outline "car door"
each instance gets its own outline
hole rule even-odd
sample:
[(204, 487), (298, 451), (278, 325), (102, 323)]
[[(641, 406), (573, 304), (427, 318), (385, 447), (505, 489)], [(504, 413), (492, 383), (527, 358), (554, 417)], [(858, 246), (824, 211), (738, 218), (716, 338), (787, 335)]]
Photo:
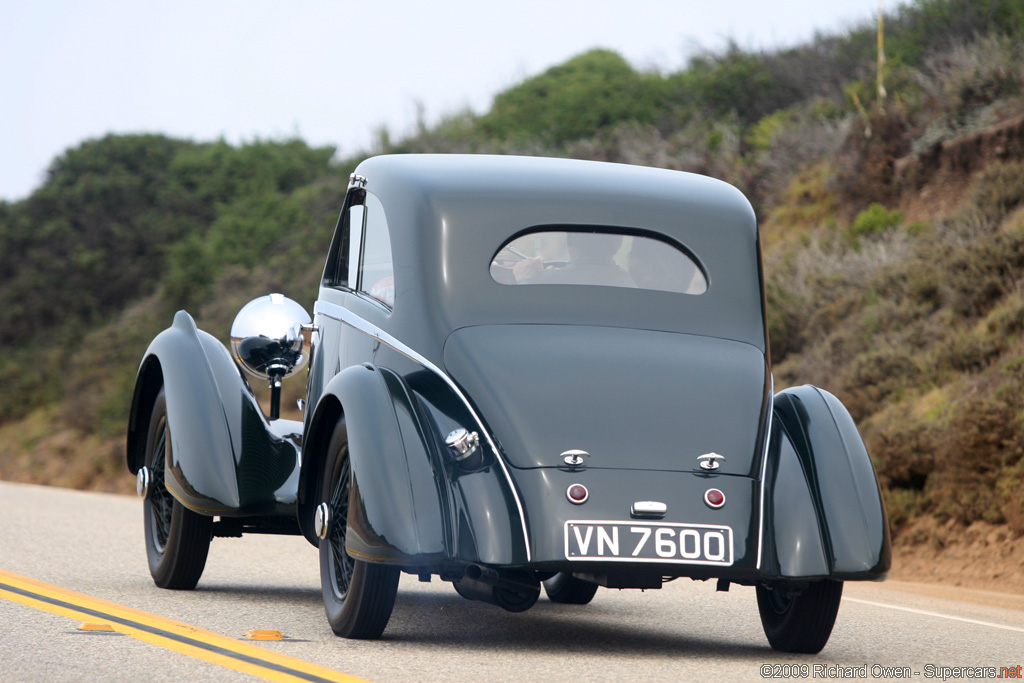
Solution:
[(345, 311), (375, 327), (385, 328), (394, 304), (394, 271), (391, 254), (390, 235), (383, 206), (378, 197), (358, 187), (350, 190), (338, 222), (314, 311), (314, 320), (319, 332), (310, 374), (309, 401), (318, 401), (323, 388), (330, 379), (346, 367), (374, 361), (380, 344), (362, 328), (341, 322)]

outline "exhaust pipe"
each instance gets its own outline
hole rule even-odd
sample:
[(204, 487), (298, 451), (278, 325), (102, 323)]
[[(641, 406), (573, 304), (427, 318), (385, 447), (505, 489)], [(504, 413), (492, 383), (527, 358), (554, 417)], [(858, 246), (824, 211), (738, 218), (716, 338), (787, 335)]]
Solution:
[(533, 606), (539, 597), (540, 583), (531, 573), (517, 570), (498, 571), (492, 568), (476, 565), (470, 565), (461, 579), (453, 582), (456, 591), (464, 598), (481, 601), (498, 606), (510, 612), (522, 612)]

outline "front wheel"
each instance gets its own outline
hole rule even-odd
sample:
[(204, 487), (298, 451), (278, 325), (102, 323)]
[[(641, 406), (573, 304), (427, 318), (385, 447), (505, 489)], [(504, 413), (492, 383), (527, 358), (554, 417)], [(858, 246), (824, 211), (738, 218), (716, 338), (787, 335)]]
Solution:
[(204, 569), (212, 536), (212, 517), (196, 513), (184, 507), (167, 489), (165, 483), (171, 452), (170, 429), (167, 420), (166, 399), (163, 387), (155, 400), (149, 423), (144, 464), (151, 472), (151, 482), (144, 501), (145, 538), (149, 568), (155, 584), (161, 588), (187, 590), (195, 588)]
[(772, 648), (783, 652), (816, 654), (823, 649), (829, 638), (837, 616), (841, 598), (843, 585), (842, 581), (822, 580), (811, 583), (805, 590), (798, 593), (787, 591), (785, 586), (768, 587), (759, 585), (756, 589), (757, 601), (763, 629)]
[(345, 418), (340, 418), (332, 436), (324, 465), (321, 483), (321, 499), (326, 505), (327, 536), (319, 541), (321, 583), (326, 614), (333, 631), (339, 636), (355, 639), (378, 639), (388, 623), (396, 597), (400, 571), (397, 567), (370, 563), (352, 558), (345, 549), (352, 478)]

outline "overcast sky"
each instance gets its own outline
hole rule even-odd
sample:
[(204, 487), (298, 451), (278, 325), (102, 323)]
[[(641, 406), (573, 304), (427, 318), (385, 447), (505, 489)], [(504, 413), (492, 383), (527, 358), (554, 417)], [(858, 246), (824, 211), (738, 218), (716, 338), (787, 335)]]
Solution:
[[(179, 0), (167, 3), (138, 0), (0, 0), (0, 199), (21, 200), (41, 183), (50, 160), (71, 146), (108, 133), (158, 132), (203, 142), (223, 137), (230, 142), (298, 136), (313, 145), (333, 145), (343, 156), (368, 149), (383, 124), (395, 139), (413, 129), (420, 103), (428, 123), (467, 107), (486, 112), (495, 93), (595, 46), (616, 50), (639, 69), (678, 70), (699, 49), (719, 49), (731, 38), (747, 49), (793, 45), (811, 39), (816, 32), (836, 33), (875, 16), (879, 0), (522, 0), (494, 3), (479, 0), (387, 1), (356, 3), (345, 0)], [(894, 9), (897, 0), (882, 0), (886, 9)]]

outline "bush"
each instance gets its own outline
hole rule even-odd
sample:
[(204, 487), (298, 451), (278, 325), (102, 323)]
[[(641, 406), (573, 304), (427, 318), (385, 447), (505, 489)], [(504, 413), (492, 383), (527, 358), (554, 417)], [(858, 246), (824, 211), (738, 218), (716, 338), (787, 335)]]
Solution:
[(1017, 280), (1024, 276), (1024, 234), (996, 234), (970, 245), (957, 249), (951, 248), (944, 251), (941, 264), (948, 277), (942, 286), (944, 303), (960, 316), (974, 319), (988, 313), (1001, 298), (1009, 294)]
[(1021, 432), (1019, 395), (999, 397), (992, 395), (994, 387), (982, 387), (985, 396), (964, 397), (949, 422), (948, 437), (937, 446), (936, 458), (940, 471), (931, 496), (938, 501), (937, 510), (945, 517), (952, 517), (965, 524), (980, 520), (996, 523), (1004, 522), (1003, 505), (1006, 501), (997, 496), (995, 485), (1007, 467), (1013, 467), (1019, 463), (1023, 446)]
[(846, 233), (848, 238), (855, 244), (858, 238), (881, 234), (903, 223), (903, 211), (895, 210), (889, 211), (881, 203), (872, 203), (869, 208), (859, 213), (849, 227)]
[(803, 331), (805, 323), (805, 315), (806, 303), (797, 296), (785, 290), (784, 285), (770, 278), (765, 284), (766, 292), (768, 327), (771, 359), (776, 363), (781, 362), (790, 354), (800, 351), (804, 343)]
[(699, 110), (714, 116), (736, 115), (742, 124), (750, 125), (777, 110), (794, 104), (794, 98), (768, 68), (762, 55), (742, 51), (733, 43), (723, 53), (699, 55), (691, 59), (685, 70), (669, 77), (667, 83), (670, 104), (687, 113)]
[[(787, 238), (796, 234), (805, 239), (804, 246), (811, 246), (810, 235), (823, 228), (830, 229), (835, 225), (838, 207), (836, 194), (829, 188), (829, 180), (833, 172), (831, 166), (824, 161), (801, 169), (788, 183), (784, 190), (774, 194), (777, 204), (773, 207), (761, 227), (763, 241), (768, 252), (777, 243), (785, 243)], [(765, 167), (770, 168), (773, 163), (769, 162)]]
[(499, 94), (495, 97), (490, 112), (479, 120), (484, 133), (501, 140), (535, 138), (555, 146), (594, 134), (601, 129), (629, 120), (641, 123), (652, 123), (657, 119), (663, 98), (658, 75), (647, 76), (637, 73), (619, 54), (606, 50), (591, 50)]
[(849, 118), (829, 118), (814, 113), (812, 106), (797, 111), (785, 110), (785, 115), (780, 117), (770, 116), (763, 119), (746, 137), (748, 144), (754, 151), (748, 155), (748, 163), (753, 163), (756, 169), (757, 197), (768, 207), (795, 205), (811, 209), (800, 213), (816, 222), (814, 227), (835, 220), (836, 212), (834, 192), (826, 185), (833, 172), (827, 160), (832, 159), (849, 130)]
[(877, 411), (891, 395), (917, 383), (920, 372), (908, 348), (904, 347), (884, 347), (866, 350), (856, 354), (849, 363), (844, 366), (841, 377), (842, 391), (845, 405), (855, 419), (861, 419)]
[(1024, 27), (1024, 2), (1020, 0), (917, 0), (917, 2), (902, 5), (897, 12), (886, 20), (886, 46), (889, 56), (899, 58), (909, 64), (917, 64), (933, 53), (946, 51), (955, 46), (974, 39), (976, 36), (992, 34), (1019, 37)]
[(969, 201), (973, 203), (981, 213), (995, 221), (1002, 219), (1024, 203), (1024, 161), (997, 161), (985, 167), (973, 184), (969, 196)]
[(936, 443), (941, 437), (933, 422), (914, 418), (905, 409), (892, 411), (882, 416), (882, 425), (875, 425), (865, 436), (869, 452), (875, 460), (878, 477), (885, 488), (919, 492), (924, 491), (929, 478), (936, 469), (935, 457)]
[(987, 35), (953, 46), (947, 50), (935, 53), (926, 60), (921, 71), (920, 82), (925, 100), (937, 105), (952, 129), (962, 128), (973, 111), (1004, 98), (1021, 94), (1024, 83), (1024, 71), (1021, 67), (1024, 49), (1018, 40), (1004, 35)]

